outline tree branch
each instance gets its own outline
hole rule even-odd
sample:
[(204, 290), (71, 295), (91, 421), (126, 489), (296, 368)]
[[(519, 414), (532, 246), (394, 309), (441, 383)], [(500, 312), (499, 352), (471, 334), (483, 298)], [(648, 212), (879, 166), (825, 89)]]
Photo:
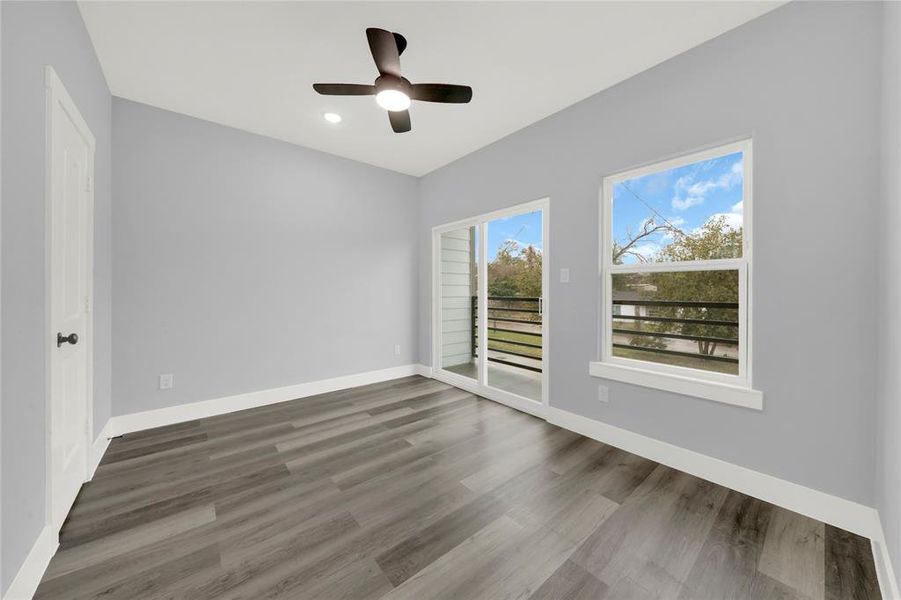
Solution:
[(641, 262), (646, 262), (647, 258), (632, 250), (636, 243), (643, 239), (655, 234), (663, 232), (673, 232), (673, 227), (668, 224), (657, 225), (654, 219), (648, 219), (642, 223), (642, 229), (640, 233), (630, 239), (628, 243), (622, 246), (614, 245), (613, 256), (613, 263), (618, 265), (618, 260), (625, 255), (635, 256)]

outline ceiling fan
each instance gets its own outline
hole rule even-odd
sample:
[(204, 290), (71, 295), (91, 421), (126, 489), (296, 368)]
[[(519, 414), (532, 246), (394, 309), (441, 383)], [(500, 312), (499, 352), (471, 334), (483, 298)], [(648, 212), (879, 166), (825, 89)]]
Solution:
[(402, 35), (377, 28), (367, 28), (366, 33), (370, 50), (380, 75), (376, 79), (373, 85), (334, 83), (317, 83), (312, 86), (319, 94), (352, 96), (375, 95), (377, 104), (388, 111), (390, 123), (394, 132), (399, 133), (410, 131), (411, 127), (410, 115), (408, 109), (412, 100), (443, 103), (468, 103), (472, 97), (472, 88), (467, 86), (437, 83), (413, 84), (401, 75), (399, 58), (407, 46), (407, 41)]

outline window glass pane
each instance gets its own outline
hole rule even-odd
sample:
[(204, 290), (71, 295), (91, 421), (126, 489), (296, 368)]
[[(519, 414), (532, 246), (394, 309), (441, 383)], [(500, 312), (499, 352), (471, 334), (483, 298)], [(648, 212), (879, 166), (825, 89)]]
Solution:
[(475, 342), (476, 300), (478, 288), (478, 260), (477, 256), (478, 240), (478, 227), (473, 226), (442, 233), (440, 239), (440, 259), (441, 327), (440, 368), (474, 379), (478, 379), (477, 350)]
[(479, 318), (485, 317), (487, 340), (486, 356), (487, 364), (485, 384), (541, 403), (542, 397), (543, 344), (542, 339), (543, 300), (542, 257), (543, 242), (542, 211), (535, 211), (487, 221), (487, 308), (478, 314)]
[(738, 152), (614, 183), (612, 200), (613, 264), (625, 264), (730, 258), (738, 258), (742, 256), (743, 186), (743, 153)]
[(617, 273), (612, 275), (612, 300), (613, 356), (737, 375), (739, 371), (739, 272), (734, 270), (638, 273)]

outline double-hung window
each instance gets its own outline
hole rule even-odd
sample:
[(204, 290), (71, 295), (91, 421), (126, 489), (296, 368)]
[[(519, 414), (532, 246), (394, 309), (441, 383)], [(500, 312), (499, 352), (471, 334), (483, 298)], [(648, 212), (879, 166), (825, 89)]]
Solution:
[(751, 141), (747, 140), (605, 177), (602, 190), (601, 229), (602, 324), (600, 361), (591, 364), (592, 375), (754, 408), (762, 408), (762, 395), (751, 388), (750, 339), (751, 235)]

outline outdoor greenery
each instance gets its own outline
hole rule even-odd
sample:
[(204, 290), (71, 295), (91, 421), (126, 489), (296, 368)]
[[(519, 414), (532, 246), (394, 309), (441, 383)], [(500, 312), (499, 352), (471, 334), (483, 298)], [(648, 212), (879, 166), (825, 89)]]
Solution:
[[(703, 226), (692, 232), (684, 232), (667, 223), (660, 225), (649, 219), (637, 234), (625, 243), (614, 245), (614, 260), (619, 263), (625, 255), (640, 256), (641, 262), (667, 262), (722, 259), (740, 257), (742, 249), (742, 229), (729, 227), (725, 216), (710, 218)], [(737, 270), (718, 270), (714, 271), (679, 271), (627, 274), (616, 274), (613, 279), (614, 298), (643, 300), (693, 302), (721, 302), (738, 303), (739, 279)], [(737, 340), (737, 327), (727, 325), (633, 321), (627, 326), (632, 329), (713, 338)], [(647, 316), (738, 322), (738, 310), (734, 308), (718, 308), (683, 306), (649, 307)], [(638, 255), (635, 250), (637, 241), (662, 232), (666, 233), (669, 243), (650, 256)], [(671, 338), (642, 335), (630, 337), (630, 345), (649, 348), (666, 348)], [(712, 356), (724, 342), (708, 339), (696, 341), (698, 354)]]
[(517, 344), (504, 342), (518, 342), (541, 345), (541, 335), (524, 332), (492, 331), (490, 329), (489, 334), (489, 349), (502, 351), (507, 350), (530, 355), (540, 360), (542, 353), (541, 348), (534, 348), (530, 346), (524, 346)]
[(622, 348), (616, 348), (615, 356), (678, 366), (735, 375), (737, 372), (737, 366), (733, 363), (714, 361), (701, 357), (695, 358), (662, 354), (652, 354), (643, 351), (639, 348), (632, 349)]
[(531, 245), (523, 246), (512, 240), (507, 240), (497, 251), (495, 259), (488, 264), (488, 296), (507, 296), (540, 297), (542, 292), (542, 255), (540, 250)]

